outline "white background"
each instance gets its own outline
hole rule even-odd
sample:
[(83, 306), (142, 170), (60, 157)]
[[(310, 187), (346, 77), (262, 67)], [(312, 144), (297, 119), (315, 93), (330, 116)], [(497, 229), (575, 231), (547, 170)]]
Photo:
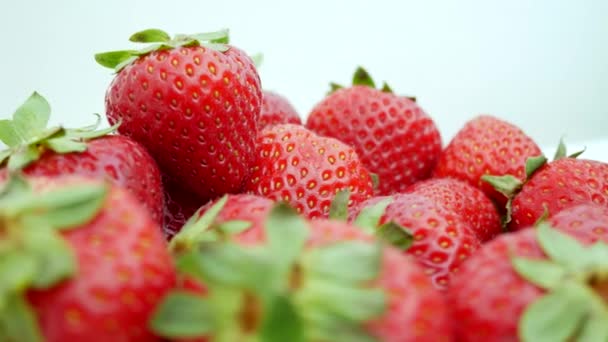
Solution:
[(329, 81), (347, 82), (358, 63), (364, 65), (378, 81), (387, 80), (396, 92), (417, 95), (420, 104), (436, 120), (446, 143), (466, 120), (480, 113), (491, 113), (519, 125), (543, 146), (552, 146), (564, 133), (570, 143), (590, 145), (588, 157), (608, 159), (608, 144), (592, 144), (592, 140), (608, 138), (608, 1), (379, 1), (220, 1), (68, 1), (0, 1), (0, 29), (2, 33), (0, 93), (0, 118), (7, 118), (34, 89), (50, 99), (56, 124), (81, 125), (91, 122), (93, 112), (103, 113), (103, 97), (112, 75), (93, 61), (93, 53), (131, 47), (127, 39), (132, 32), (151, 27), (163, 28), (171, 33), (192, 33), (230, 27), (233, 44), (253, 53), (264, 52), (265, 60), (260, 72), (264, 87), (284, 93), (304, 117), (324, 95)]

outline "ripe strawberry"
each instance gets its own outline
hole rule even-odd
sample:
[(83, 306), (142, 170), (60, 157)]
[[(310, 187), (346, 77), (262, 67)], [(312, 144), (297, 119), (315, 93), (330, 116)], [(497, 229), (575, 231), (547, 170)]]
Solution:
[(261, 102), (260, 80), (252, 61), (245, 53), (232, 46), (224, 45), (227, 41), (227, 32), (218, 32), (188, 36), (181, 35), (171, 40), (167, 34), (158, 30), (147, 30), (135, 34), (130, 39), (135, 42), (158, 43), (140, 51), (118, 51), (95, 55), (100, 64), (119, 70), (106, 93), (106, 109), (110, 123), (122, 121), (119, 132), (131, 137), (146, 147), (158, 163), (162, 171), (174, 182), (183, 185), (206, 201), (227, 193), (239, 191), (248, 175), (254, 156), (254, 147)]
[(536, 229), (526, 229), (515, 233), (503, 235), (486, 244), (463, 265), (461, 272), (454, 276), (448, 296), (453, 318), (459, 319), (455, 326), (456, 339), (463, 341), (606, 341), (608, 334), (605, 323), (608, 310), (608, 286), (605, 276), (608, 251), (604, 245), (595, 245), (591, 248), (584, 248), (567, 235), (558, 231), (567, 232), (585, 245), (597, 240), (608, 243), (608, 216), (605, 208), (584, 205), (563, 211), (550, 220), (555, 229), (543, 223)]
[(6, 178), (10, 169), (22, 168), (25, 174), (33, 176), (61, 176), (69, 174), (111, 180), (114, 184), (127, 188), (148, 209), (154, 219), (161, 224), (163, 207), (162, 188), (158, 167), (145, 149), (136, 142), (126, 137), (108, 135), (114, 128), (95, 131), (96, 125), (83, 129), (65, 129), (57, 127), (46, 128), (50, 115), (50, 107), (47, 101), (37, 93), (33, 93), (27, 101), (16, 110), (12, 120), (0, 120), (0, 140), (7, 145), (8, 149), (0, 153), (0, 180)]
[(543, 215), (546, 209), (549, 215), (554, 215), (567, 208), (581, 203), (594, 203), (608, 207), (608, 164), (597, 161), (569, 158), (560, 158), (541, 167), (523, 186), (521, 190), (514, 198), (512, 205), (512, 217), (509, 227), (514, 230), (525, 228), (530, 226)]
[(455, 179), (447, 178), (436, 178), (419, 182), (407, 189), (407, 193), (414, 193), (428, 198), (437, 203), (446, 209), (452, 211), (460, 216), (460, 221), (467, 224), (481, 242), (487, 241), (493, 238), (501, 232), (500, 218), (494, 205), (486, 195), (480, 190), (464, 182)]
[(367, 224), (361, 223), (363, 214), (372, 208), (380, 208), (381, 214), (378, 222), (372, 222), (374, 226), (382, 225), (390, 222), (395, 222), (409, 231), (413, 237), (413, 242), (405, 253), (412, 255), (423, 268), (437, 289), (446, 289), (452, 274), (457, 272), (463, 262), (480, 247), (480, 242), (476, 235), (469, 227), (466, 222), (461, 221), (461, 215), (443, 207), (434, 199), (415, 193), (399, 194), (389, 197), (375, 197), (361, 204), (351, 217), (355, 224), (369, 228)]
[(257, 160), (246, 189), (253, 193), (279, 201), (284, 201), (295, 207), (297, 211), (309, 218), (327, 217), (333, 196), (340, 190), (349, 189), (351, 193), (351, 206), (369, 198), (373, 192), (371, 176), (361, 163), (355, 151), (337, 139), (321, 137), (298, 125), (284, 124), (270, 127), (263, 130), (258, 137)]
[(329, 95), (314, 108), (307, 119), (306, 127), (320, 135), (336, 138), (353, 147), (369, 171), (377, 174), (380, 180), (378, 190), (381, 195), (403, 192), (406, 187), (418, 181), (429, 177), (441, 153), (441, 138), (439, 132), (432, 119), (410, 98), (394, 95), (386, 85), (382, 90), (376, 90), (373, 81), (363, 69), (359, 68), (355, 73), (352, 87), (336, 90)]
[(270, 91), (263, 91), (263, 97), (262, 106), (260, 114), (258, 126), (260, 130), (267, 126), (279, 124), (285, 124), (289, 123), (294, 124), (301, 124), (301, 118), (295, 109), (287, 99), (281, 95)]
[[(394, 249), (376, 244), (370, 236), (343, 222), (320, 220), (306, 223), (285, 206), (271, 208), (263, 234), (256, 234), (257, 240), (245, 236), (242, 231), (227, 235), (223, 233), (210, 240), (227, 240), (232, 242), (199, 243), (193, 252), (178, 255), (178, 263), (187, 273), (196, 269), (202, 280), (208, 284), (210, 291), (203, 296), (181, 291), (169, 296), (157, 312), (152, 325), (162, 335), (172, 338), (204, 336), (214, 340), (225, 339), (235, 341), (254, 339), (264, 336), (279, 341), (313, 340), (352, 341), (375, 339), (390, 342), (413, 341), (450, 341), (451, 325), (447, 319), (444, 299), (433, 287), (417, 265)], [(222, 274), (216, 272), (216, 264), (229, 261), (232, 269)], [(193, 310), (206, 313), (200, 316), (186, 318), (181, 314)], [(217, 325), (207, 326), (208, 320), (216, 318)], [(229, 216), (238, 220), (246, 219), (248, 215)], [(199, 237), (197, 241), (209, 241), (211, 236)], [(178, 330), (174, 324), (178, 315), (181, 319)], [(221, 210), (221, 205), (211, 207), (216, 213)], [(203, 236), (215, 231), (211, 228), (202, 233)], [(200, 220), (208, 223), (213, 220), (208, 217)], [(256, 216), (252, 224), (260, 222)], [(196, 234), (190, 236), (196, 240)]]
[(434, 177), (453, 177), (464, 181), (483, 190), (487, 195), (498, 203), (500, 208), (504, 208), (507, 198), (481, 179), (485, 175), (492, 175), (496, 176), (511, 175), (523, 182), (526, 177), (525, 166), (528, 158), (542, 155), (541, 151), (534, 141), (519, 128), (507, 122), (488, 115), (483, 115), (475, 118), (467, 123), (456, 135), (445, 149), (434, 171)]
[(0, 336), (10, 341), (156, 341), (147, 324), (152, 311), (160, 300), (174, 285), (175, 273), (158, 225), (131, 194), (121, 188), (90, 180), (69, 176), (52, 178), (38, 177), (31, 180), (33, 188), (21, 178), (10, 178), (0, 194), (0, 222), (3, 266), (0, 270), (3, 291), (0, 295), (4, 310), (0, 313)]

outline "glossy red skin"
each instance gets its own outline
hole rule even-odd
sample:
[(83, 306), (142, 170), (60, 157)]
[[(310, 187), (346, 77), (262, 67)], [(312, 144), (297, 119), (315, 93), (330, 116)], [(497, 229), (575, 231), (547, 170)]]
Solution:
[[(112, 187), (103, 208), (92, 221), (78, 228), (64, 232), (64, 236), (73, 249), (78, 261), (78, 270), (75, 277), (48, 290), (28, 291), (28, 298), (36, 313), (42, 332), (48, 342), (81, 341), (95, 342), (118, 341), (124, 342), (157, 341), (148, 328), (148, 321), (155, 307), (163, 296), (175, 285), (175, 271), (159, 226), (131, 194), (117, 187)], [(71, 179), (61, 178), (61, 184), (74, 184)], [(42, 180), (47, 186), (59, 180)]]
[[(47, 177), (71, 175), (75, 175), (100, 179), (109, 179), (116, 185), (127, 188), (149, 211), (152, 216), (158, 223), (162, 223), (163, 218), (162, 214), (163, 206), (162, 188), (160, 172), (155, 162), (143, 146), (128, 137), (107, 135), (87, 142), (87, 151), (61, 154), (50, 151), (46, 151), (41, 158), (24, 169), (24, 173), (31, 176), (43, 176)], [(1, 169), (0, 174), (0, 179), (4, 179), (7, 173), (6, 169)]]
[[(448, 293), (449, 307), (452, 311), (451, 316), (459, 322), (454, 324), (457, 341), (502, 342), (518, 341), (517, 328), (520, 318), (526, 307), (544, 293), (541, 289), (521, 278), (513, 269), (510, 257), (515, 256), (546, 259), (537, 242), (534, 229), (525, 229), (517, 232), (502, 235), (486, 244), (471, 257), (462, 267), (461, 271), (452, 278), (452, 283)], [(565, 210), (554, 216), (550, 221), (552, 225), (573, 236), (583, 243), (590, 243), (600, 240), (608, 244), (608, 213), (606, 208), (590, 205), (584, 205)]]
[(563, 158), (547, 164), (539, 169), (523, 187), (512, 202), (512, 219), (509, 225), (510, 230), (518, 230), (533, 225), (543, 214), (545, 205), (550, 215), (554, 215), (567, 208), (578, 204), (593, 203), (608, 207), (608, 164), (596, 161), (568, 158)]
[(163, 230), (165, 237), (169, 240), (181, 230), (183, 226), (188, 220), (201, 206), (205, 204), (205, 201), (198, 196), (172, 183), (165, 177), (163, 177), (163, 183), (165, 204), (163, 213), (164, 215), (164, 221)]
[[(438, 205), (435, 201), (418, 194), (400, 194), (392, 196), (394, 200), (386, 209), (380, 221), (381, 224), (393, 221), (408, 229), (414, 235), (413, 245), (403, 253), (411, 255), (423, 268), (435, 287), (441, 290), (446, 289), (453, 274), (457, 273), (462, 263), (473, 254), (480, 247), (481, 243), (469, 226), (462, 221), (459, 215)], [(360, 209), (373, 205), (387, 197), (375, 197), (359, 205)], [(352, 221), (360, 212), (356, 212), (351, 217)]]
[(502, 232), (499, 214), (491, 200), (480, 190), (464, 182), (455, 179), (447, 178), (436, 178), (419, 182), (407, 189), (407, 193), (413, 193), (421, 195), (430, 199), (446, 209), (454, 212), (460, 216), (461, 222), (467, 224), (481, 242), (485, 242), (490, 240)]
[(403, 192), (409, 185), (429, 177), (441, 153), (441, 139), (440, 134), (433, 120), (411, 99), (378, 90), (365, 86), (355, 86), (335, 91), (315, 106), (308, 117), (306, 127), (320, 135), (337, 138), (354, 148), (369, 171), (378, 174), (380, 181), (377, 194), (383, 195)]
[(228, 193), (239, 192), (247, 176), (254, 158), (255, 140), (262, 96), (259, 77), (251, 60), (246, 54), (234, 47), (223, 53), (205, 47), (189, 47), (149, 53), (123, 69), (113, 80), (106, 94), (106, 109), (110, 124), (122, 120), (122, 124), (117, 131), (131, 137), (146, 147), (158, 163), (161, 170), (182, 187), (189, 189), (206, 201)]
[(299, 125), (285, 124), (269, 127), (263, 130), (258, 137), (257, 160), (252, 172), (251, 178), (247, 185), (247, 191), (278, 201), (282, 200), (293, 206), (300, 213), (309, 218), (320, 218), (328, 216), (330, 204), (336, 192), (342, 189), (349, 188), (351, 192), (351, 207), (370, 197), (373, 192), (370, 174), (361, 163), (356, 153), (353, 149), (336, 139), (321, 137)]
[(289, 123), (294, 124), (302, 124), (300, 116), (288, 100), (283, 96), (274, 92), (265, 90), (263, 93), (263, 97), (262, 106), (259, 119), (259, 124), (258, 126), (260, 130), (268, 126), (279, 124), (285, 124)]
[(459, 179), (479, 188), (499, 204), (499, 208), (503, 208), (507, 200), (505, 196), (495, 190), (487, 183), (481, 180), (482, 175), (488, 174), (497, 176), (506, 175), (511, 175), (522, 181), (525, 181), (525, 162), (530, 157), (540, 156), (542, 152), (535, 142), (520, 129), (512, 124), (488, 115), (481, 115), (469, 121), (456, 135), (444, 150), (434, 171), (434, 177), (450, 177)]

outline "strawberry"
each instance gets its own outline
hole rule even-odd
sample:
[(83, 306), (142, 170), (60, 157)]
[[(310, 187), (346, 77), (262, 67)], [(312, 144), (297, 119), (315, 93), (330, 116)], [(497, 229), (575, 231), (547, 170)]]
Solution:
[(420, 195), (430, 199), (446, 209), (454, 212), (460, 215), (460, 221), (467, 224), (481, 242), (487, 241), (493, 238), (501, 232), (500, 217), (494, 205), (486, 195), (480, 190), (464, 182), (455, 179), (447, 178), (436, 178), (419, 182), (408, 188), (406, 192)]
[(482, 180), (482, 176), (487, 175), (499, 176), (506, 175), (511, 175), (520, 181), (524, 181), (526, 177), (526, 163), (529, 158), (543, 155), (537, 144), (519, 128), (510, 123), (488, 115), (481, 115), (469, 121), (456, 135), (445, 149), (440, 158), (433, 173), (435, 177), (450, 177), (462, 180), (480, 189), (499, 204), (499, 208), (504, 208), (507, 201), (506, 197), (497, 191), (489, 184)]
[(285, 97), (277, 93), (265, 90), (263, 93), (263, 100), (258, 125), (259, 129), (263, 129), (267, 126), (279, 124), (285, 124), (289, 123), (294, 124), (301, 124), (301, 120), (299, 115), (295, 109)]
[(509, 228), (513, 230), (517, 230), (531, 226), (537, 220), (542, 217), (545, 211), (550, 215), (554, 215), (567, 208), (581, 203), (594, 203), (608, 207), (608, 164), (597, 161), (569, 158), (561, 158), (546, 164), (537, 170), (515, 196), (512, 203), (512, 213)]
[(163, 177), (163, 182), (165, 205), (163, 214), (164, 216), (164, 223), (163, 230), (165, 237), (169, 240), (182, 229), (187, 220), (206, 202), (198, 196), (169, 181), (167, 177)]
[(8, 146), (7, 150), (0, 152), (0, 179), (6, 179), (9, 170), (22, 169), (25, 174), (35, 176), (55, 177), (69, 174), (111, 180), (114, 184), (127, 188), (148, 209), (154, 219), (161, 224), (163, 203), (160, 174), (156, 163), (141, 145), (127, 137), (106, 135), (113, 131), (115, 127), (95, 132), (96, 125), (82, 129), (65, 129), (60, 127), (46, 128), (51, 112), (49, 104), (42, 96), (35, 92), (15, 111), (12, 120), (0, 120), (0, 140)]
[(248, 175), (255, 156), (253, 152), (262, 97), (259, 77), (251, 59), (242, 51), (226, 44), (228, 37), (225, 31), (187, 36), (180, 35), (172, 39), (163, 31), (153, 29), (139, 32), (131, 37), (131, 41), (154, 44), (142, 50), (115, 51), (96, 55), (97, 61), (102, 65), (116, 69), (117, 73), (106, 93), (106, 109), (110, 123), (123, 122), (117, 132), (133, 138), (147, 148), (163, 172), (175, 183), (181, 184), (206, 201), (227, 193), (239, 191)]
[(246, 188), (250, 192), (278, 201), (282, 200), (295, 207), (298, 212), (310, 218), (327, 217), (333, 196), (342, 189), (349, 189), (352, 194), (351, 201), (352, 206), (370, 197), (373, 193), (371, 176), (362, 164), (354, 150), (338, 140), (319, 136), (299, 125), (283, 124), (263, 129), (258, 138), (257, 160)]
[[(367, 341), (371, 338), (389, 342), (414, 341), (450, 341), (451, 330), (443, 297), (438, 293), (415, 263), (394, 249), (375, 243), (371, 237), (354, 227), (342, 222), (322, 220), (307, 222), (296, 216), (294, 211), (282, 205), (272, 208), (263, 228), (263, 234), (257, 234), (255, 239), (245, 231), (226, 228), (225, 223), (209, 224), (227, 201), (226, 197), (208, 210), (215, 213), (210, 216), (205, 214), (191, 226), (198, 228), (182, 230), (197, 243), (177, 255), (177, 262), (183, 272), (197, 275), (211, 290), (203, 295), (196, 295), (189, 291), (178, 291), (167, 297), (154, 316), (152, 325), (161, 336), (177, 339), (205, 336), (210, 340), (240, 341), (244, 340), (309, 341)], [(245, 211), (230, 217), (239, 220), (247, 219), (250, 214)], [(251, 230), (259, 222), (257, 217), (251, 222)], [(218, 264), (231, 268), (216, 268)]]
[(175, 273), (158, 224), (130, 193), (117, 186), (72, 176), (47, 178), (38, 176), (29, 182), (13, 175), (6, 183), (0, 195), (0, 242), (3, 247), (0, 252), (2, 285), (0, 319), (0, 338), (4, 341), (157, 341), (148, 328), (148, 321), (154, 307), (174, 285)]
[[(608, 331), (605, 323), (608, 319), (608, 284), (605, 275), (608, 270), (608, 250), (606, 246), (608, 239), (608, 216), (605, 208), (584, 205), (560, 212), (550, 220), (551, 224), (542, 223), (535, 229), (528, 229), (501, 236), (486, 244), (463, 265), (461, 272), (454, 276), (448, 295), (452, 317), (459, 320), (455, 326), (457, 339), (463, 341), (607, 341)], [(580, 242), (586, 245), (597, 240), (602, 242), (589, 247), (583, 247)]]
[(412, 255), (423, 268), (436, 287), (443, 290), (447, 287), (451, 275), (457, 272), (464, 260), (471, 256), (480, 246), (480, 242), (476, 235), (465, 222), (461, 221), (461, 214), (448, 210), (440, 205), (435, 199), (425, 197), (417, 192), (407, 194), (399, 194), (388, 197), (375, 197), (360, 204), (359, 208), (352, 213), (350, 219), (358, 226), (369, 229), (392, 222), (396, 223), (407, 230), (413, 237), (413, 243), (406, 249), (405, 253)]
[(337, 89), (316, 105), (309, 115), (305, 126), (319, 135), (336, 138), (353, 147), (369, 171), (378, 175), (379, 181), (378, 193), (383, 195), (402, 192), (411, 184), (429, 177), (441, 153), (441, 138), (439, 132), (432, 119), (410, 98), (395, 95), (386, 84), (382, 90), (376, 90), (372, 78), (360, 67), (355, 73), (352, 87)]

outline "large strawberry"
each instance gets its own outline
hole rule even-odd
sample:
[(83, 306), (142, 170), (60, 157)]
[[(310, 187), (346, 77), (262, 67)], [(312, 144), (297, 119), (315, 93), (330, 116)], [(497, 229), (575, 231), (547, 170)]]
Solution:
[[(342, 222), (320, 220), (307, 223), (284, 205), (272, 208), (263, 228), (263, 234), (248, 235), (247, 229), (253, 229), (225, 222), (213, 224), (212, 216), (220, 212), (227, 198), (212, 207), (198, 221), (192, 221), (193, 228), (183, 230), (195, 243), (186, 249), (178, 248), (177, 262), (182, 272), (197, 276), (210, 289), (206, 294), (196, 295), (189, 291), (178, 291), (169, 296), (157, 312), (151, 325), (162, 335), (172, 338), (187, 338), (205, 336), (214, 341), (236, 341), (259, 340), (288, 341), (368, 341), (377, 340), (390, 342), (413, 341), (450, 341), (451, 324), (447, 319), (443, 298), (433, 287), (417, 265), (394, 249), (381, 246), (360, 230)], [(236, 222), (247, 222), (248, 215), (235, 215)]]
[(446, 288), (452, 275), (458, 271), (462, 263), (480, 247), (480, 241), (468, 224), (462, 220), (461, 214), (443, 207), (434, 199), (415, 193), (380, 197), (375, 197), (362, 203), (357, 210), (351, 213), (351, 220), (354, 224), (367, 229), (381, 227), (386, 223), (394, 222), (407, 230), (413, 236), (413, 241), (405, 253), (412, 255), (425, 270), (426, 274), (432, 279), (434, 285), (441, 290)]
[(483, 190), (488, 196), (496, 201), (503, 208), (508, 199), (489, 184), (482, 180), (482, 176), (487, 175), (497, 176), (510, 175), (521, 181), (526, 180), (526, 163), (529, 158), (541, 156), (542, 152), (535, 142), (519, 128), (512, 124), (494, 117), (486, 115), (482, 115), (470, 120), (456, 135), (444, 150), (434, 171), (434, 177), (453, 177), (464, 181)]
[(301, 124), (301, 118), (295, 109), (285, 97), (275, 92), (265, 90), (263, 93), (263, 100), (259, 120), (259, 129), (263, 129), (267, 126), (279, 124), (285, 124), (289, 123), (294, 124)]
[(530, 226), (545, 214), (554, 215), (567, 208), (581, 203), (593, 203), (608, 207), (608, 164), (597, 161), (579, 159), (569, 158), (560, 158), (539, 168), (523, 186), (513, 199), (511, 221), (509, 227), (514, 230), (525, 228)]
[(470, 227), (481, 242), (490, 240), (501, 232), (500, 217), (494, 205), (486, 195), (479, 189), (459, 180), (448, 178), (435, 178), (416, 183), (406, 190), (409, 193), (414, 193), (428, 198), (437, 203), (446, 209), (454, 212), (460, 216), (460, 220)]
[(337, 138), (354, 148), (369, 171), (377, 174), (379, 178), (379, 194), (390, 194), (404, 191), (406, 187), (418, 181), (429, 177), (441, 153), (441, 138), (439, 132), (432, 119), (411, 98), (396, 95), (386, 86), (381, 90), (377, 90), (370, 76), (360, 67), (355, 73), (352, 87), (337, 89), (316, 105), (308, 117), (306, 126), (317, 134)]
[(0, 196), (0, 261), (0, 282), (2, 290), (0, 294), (0, 341), (100, 341), (156, 341), (147, 324), (152, 311), (167, 291), (174, 286), (175, 276), (174, 269), (158, 224), (130, 193), (121, 188), (97, 181), (73, 177), (33, 178), (30, 183), (13, 175), (5, 184)]
[(69, 174), (111, 180), (116, 184), (130, 190), (149, 211), (157, 222), (162, 222), (163, 201), (160, 174), (156, 163), (141, 145), (126, 137), (109, 135), (116, 127), (95, 131), (96, 125), (80, 129), (66, 129), (59, 127), (46, 128), (52, 111), (47, 101), (39, 93), (34, 93), (14, 112), (12, 120), (0, 120), (0, 138), (9, 148), (0, 152), (0, 179), (6, 178), (8, 171), (22, 168), (25, 174), (36, 176), (59, 176)]
[(357, 154), (352, 148), (333, 138), (321, 137), (299, 125), (285, 124), (265, 128), (258, 137), (257, 159), (247, 189), (253, 193), (276, 200), (281, 200), (289, 203), (308, 218), (327, 217), (332, 199), (339, 190), (349, 189), (351, 193), (351, 206), (361, 202), (372, 195), (372, 179), (368, 171), (361, 163)]
[[(606, 277), (608, 270), (607, 228), (608, 216), (605, 208), (587, 205), (562, 211), (551, 219), (551, 225), (560, 229), (554, 229), (545, 223), (536, 228), (503, 235), (485, 245), (463, 265), (461, 272), (454, 277), (449, 292), (449, 300), (453, 318), (459, 320), (455, 326), (457, 339), (463, 341), (608, 341), (608, 281)], [(597, 240), (602, 241), (588, 248), (582, 246)], [(575, 236), (577, 241), (559, 230)]]
[(106, 93), (106, 109), (110, 123), (122, 121), (119, 132), (131, 137), (146, 147), (158, 163), (162, 171), (173, 181), (192, 191), (206, 201), (227, 193), (239, 191), (248, 175), (255, 156), (253, 152), (261, 103), (260, 79), (250, 58), (238, 48), (226, 44), (228, 37), (225, 31), (186, 36), (181, 34), (171, 39), (165, 32), (153, 29), (135, 33), (130, 41), (153, 44), (139, 51), (130, 50), (109, 52), (96, 55), (97, 61), (102, 65), (116, 69), (117, 73)]

